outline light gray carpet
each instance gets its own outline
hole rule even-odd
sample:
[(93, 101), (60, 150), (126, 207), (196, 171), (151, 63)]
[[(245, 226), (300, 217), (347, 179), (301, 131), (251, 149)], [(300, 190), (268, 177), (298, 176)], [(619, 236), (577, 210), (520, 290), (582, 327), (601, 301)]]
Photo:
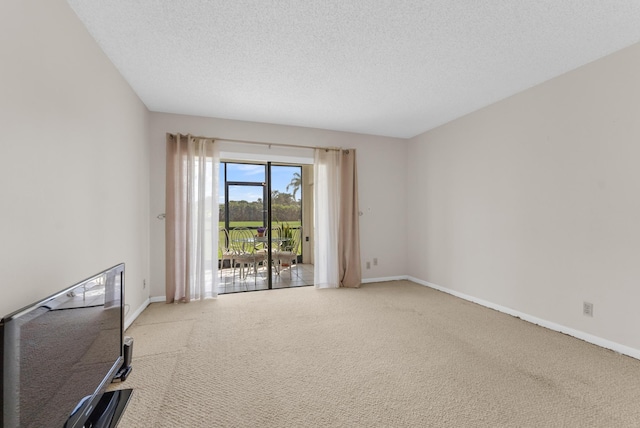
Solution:
[(133, 372), (127, 381), (116, 386), (135, 390), (119, 427), (430, 427), (640, 427), (640, 361), (639, 361), (407, 281), (367, 284), (359, 289), (317, 290), (311, 287), (222, 295), (216, 300), (186, 304), (151, 304), (126, 332), (134, 338)]

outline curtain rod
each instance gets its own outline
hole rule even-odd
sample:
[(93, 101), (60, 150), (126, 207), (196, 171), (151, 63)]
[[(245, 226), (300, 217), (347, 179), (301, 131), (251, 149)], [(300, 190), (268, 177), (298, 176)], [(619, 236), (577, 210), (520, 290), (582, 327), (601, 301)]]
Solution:
[[(211, 139), (217, 141), (223, 141), (248, 144), (260, 145), (291, 148), (316, 149), (323, 149), (327, 151), (331, 150), (334, 151), (341, 151), (343, 148), (333, 147), (307, 146), (300, 145), (276, 143), (260, 142), (254, 141), (233, 139), (223, 138), (211, 137), (193, 136), (196, 138), (204, 138)], [(168, 133), (173, 137), (175, 137), (175, 134)], [(346, 149), (346, 150), (348, 154), (348, 149)]]

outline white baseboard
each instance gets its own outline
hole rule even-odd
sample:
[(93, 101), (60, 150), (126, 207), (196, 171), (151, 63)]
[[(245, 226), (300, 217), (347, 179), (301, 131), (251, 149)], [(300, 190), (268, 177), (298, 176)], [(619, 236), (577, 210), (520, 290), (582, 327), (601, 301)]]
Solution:
[(510, 308), (499, 305), (462, 293), (416, 278), (408, 276), (408, 280), (449, 294), (460, 298), (498, 311), (509, 315), (514, 316), (526, 321), (585, 341), (604, 348), (638, 359), (640, 359), (640, 350), (633, 348), (614, 342), (565, 326), (529, 315)]
[(382, 282), (389, 281), (408, 280), (409, 278), (406, 274), (401, 276), (384, 277), (374, 278), (362, 279), (361, 282), (362, 284), (369, 283)]
[(166, 302), (166, 296), (156, 296), (150, 298), (150, 303), (159, 303)]

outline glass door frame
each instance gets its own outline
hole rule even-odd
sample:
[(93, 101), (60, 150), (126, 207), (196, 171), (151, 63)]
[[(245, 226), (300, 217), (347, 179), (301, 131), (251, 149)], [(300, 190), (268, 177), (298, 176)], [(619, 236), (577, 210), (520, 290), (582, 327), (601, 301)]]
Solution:
[[(223, 160), (220, 162), (225, 164), (224, 171), (224, 198), (225, 202), (224, 215), (224, 227), (230, 231), (230, 209), (229, 190), (230, 186), (263, 187), (263, 204), (262, 217), (263, 227), (265, 227), (267, 248), (267, 263), (268, 289), (273, 289), (273, 272), (272, 251), (273, 247), (272, 226), (273, 217), (272, 206), (272, 168), (281, 166), (286, 167), (300, 167), (300, 176), (302, 176), (302, 166), (300, 165), (282, 163), (278, 162), (274, 163), (270, 161), (264, 162), (248, 162), (228, 160)], [(228, 171), (226, 166), (229, 164), (244, 164), (264, 166), (265, 170), (265, 182), (257, 181), (253, 182), (247, 181), (228, 181), (227, 178)], [(302, 208), (302, 195), (301, 193), (300, 214), (301, 228), (303, 219)]]
[(226, 182), (225, 180), (225, 201), (228, 203), (225, 203), (225, 228), (229, 229), (230, 224), (231, 220), (230, 217), (229, 194), (229, 187), (233, 186), (256, 187), (262, 187), (263, 193), (263, 199), (262, 220), (263, 224), (265, 223), (267, 216), (266, 216), (268, 208), (267, 201), (267, 192), (268, 192), (266, 183), (256, 182), (236, 182), (238, 181)]

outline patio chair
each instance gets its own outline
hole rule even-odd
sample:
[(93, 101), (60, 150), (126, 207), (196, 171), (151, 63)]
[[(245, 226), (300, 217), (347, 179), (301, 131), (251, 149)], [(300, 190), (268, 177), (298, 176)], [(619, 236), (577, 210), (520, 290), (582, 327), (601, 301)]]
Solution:
[(256, 251), (256, 242), (253, 230), (246, 228), (235, 228), (230, 231), (230, 245), (233, 252), (233, 277), (235, 281), (235, 275), (236, 267), (239, 267), (239, 279), (245, 279), (253, 270), (254, 276), (254, 287), (257, 283), (258, 267), (266, 261), (266, 254)]
[(272, 253), (272, 258), (276, 272), (279, 275), (283, 268), (288, 268), (290, 275), (290, 279), (292, 279), (292, 272), (291, 270), (294, 264), (296, 268), (296, 274), (298, 270), (297, 257), (302, 235), (302, 227), (298, 228), (290, 228), (288, 235), (284, 229), (283, 229), (280, 237), (281, 241), (278, 248)]
[(220, 256), (220, 279), (222, 279), (222, 272), (224, 265), (225, 260), (229, 260), (230, 264), (230, 268), (233, 268), (234, 262), (233, 255), (235, 254), (230, 246), (230, 239), (228, 230), (225, 228), (220, 228), (218, 247)]

